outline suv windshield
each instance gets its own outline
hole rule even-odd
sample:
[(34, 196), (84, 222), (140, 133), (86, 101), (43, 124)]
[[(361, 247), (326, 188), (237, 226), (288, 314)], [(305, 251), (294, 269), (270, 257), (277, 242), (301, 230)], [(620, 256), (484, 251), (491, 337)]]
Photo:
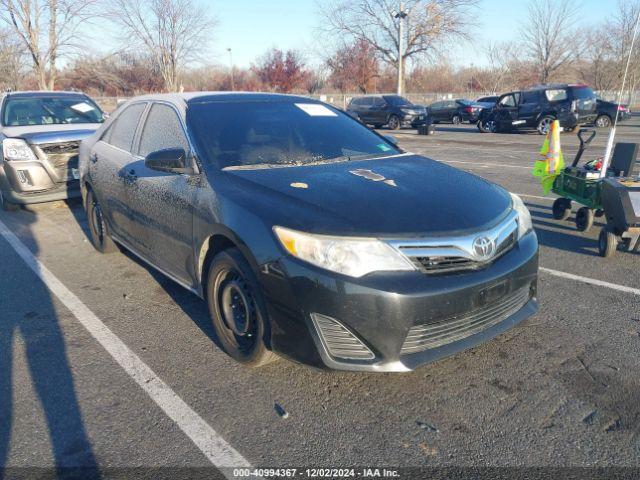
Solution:
[(100, 123), (104, 122), (103, 113), (97, 105), (86, 96), (79, 95), (77, 96), (25, 97), (7, 97), (4, 103), (2, 122), (4, 126), (17, 126), (63, 124)]
[(187, 113), (187, 124), (194, 140), (205, 160), (221, 168), (240, 167), (302, 165), (327, 161), (341, 161), (358, 158), (386, 156), (400, 153), (399, 149), (347, 115), (329, 106), (318, 103), (293, 103), (289, 101), (235, 101), (227, 102), (215, 101), (190, 104)]

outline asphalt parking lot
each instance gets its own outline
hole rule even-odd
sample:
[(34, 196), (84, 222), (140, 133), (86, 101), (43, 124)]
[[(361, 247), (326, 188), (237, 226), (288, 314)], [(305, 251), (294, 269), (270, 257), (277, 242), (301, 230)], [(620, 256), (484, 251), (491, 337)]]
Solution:
[[(240, 463), (268, 467), (408, 466), (640, 466), (640, 255), (620, 252), (608, 261), (597, 256), (598, 219), (590, 234), (578, 233), (572, 221), (555, 221), (551, 215), (552, 197), (544, 198), (538, 181), (530, 172), (543, 138), (535, 134), (480, 134), (474, 125), (438, 125), (435, 136), (419, 136), (412, 129), (394, 133), (403, 148), (475, 173), (522, 195), (531, 211), (541, 247), (540, 313), (493, 341), (406, 374), (323, 373), (282, 360), (254, 371), (238, 366), (214, 346), (205, 305), (198, 298), (128, 254), (98, 255), (88, 242), (85, 215), (79, 202), (45, 204), (0, 216), (0, 463), (10, 467), (82, 466), (107, 468), (232, 466)], [(618, 128), (618, 141), (639, 141), (640, 116)], [(584, 158), (603, 155), (607, 131), (600, 131)], [(574, 156), (578, 143), (574, 134), (561, 137), (566, 161)]]

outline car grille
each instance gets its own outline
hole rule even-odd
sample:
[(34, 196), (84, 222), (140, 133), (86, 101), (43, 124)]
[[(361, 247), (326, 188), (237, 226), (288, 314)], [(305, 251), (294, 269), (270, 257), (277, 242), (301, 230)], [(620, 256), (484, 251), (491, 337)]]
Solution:
[(38, 146), (46, 156), (47, 159), (57, 176), (59, 182), (66, 182), (74, 179), (73, 174), (73, 169), (78, 169), (78, 158), (79, 142), (75, 141), (71, 142), (44, 144)]
[(371, 360), (376, 358), (369, 348), (365, 345), (353, 334), (338, 321), (330, 317), (321, 314), (313, 313), (311, 316), (316, 329), (327, 352), (333, 358), (353, 360)]
[(401, 350), (401, 354), (407, 354), (419, 352), (427, 349), (434, 348), (466, 338), (499, 323), (519, 311), (529, 300), (531, 295), (529, 285), (503, 297), (499, 300), (476, 310), (433, 323), (411, 327)]
[(456, 271), (475, 270), (485, 267), (510, 250), (515, 245), (517, 238), (517, 230), (514, 231), (498, 244), (494, 256), (488, 261), (477, 261), (465, 256), (444, 256), (440, 255), (411, 257), (411, 259), (422, 272), (431, 274), (440, 273), (448, 273)]

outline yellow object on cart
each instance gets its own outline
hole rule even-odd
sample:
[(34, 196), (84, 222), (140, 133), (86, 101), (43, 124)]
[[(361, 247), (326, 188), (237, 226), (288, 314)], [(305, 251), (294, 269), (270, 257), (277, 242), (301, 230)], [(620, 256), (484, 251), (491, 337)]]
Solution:
[(560, 126), (558, 120), (554, 120), (547, 133), (542, 147), (539, 154), (544, 158), (536, 161), (532, 172), (533, 176), (540, 177), (544, 195), (548, 194), (552, 187), (556, 176), (564, 169), (564, 160), (560, 142)]

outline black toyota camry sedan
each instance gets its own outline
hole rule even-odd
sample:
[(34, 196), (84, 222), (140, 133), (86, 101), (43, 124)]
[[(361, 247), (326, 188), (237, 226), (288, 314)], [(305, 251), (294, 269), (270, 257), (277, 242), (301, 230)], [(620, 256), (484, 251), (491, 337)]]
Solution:
[(80, 176), (91, 238), (96, 250), (105, 253), (117, 251), (116, 243), (205, 300), (220, 347), (237, 361), (256, 367), (280, 355), (316, 367), (369, 371), (406, 371), (489, 340), (537, 311), (538, 244), (529, 213), (520, 198), (483, 179), (422, 156), (402, 151), (390, 138), (382, 137), (338, 109), (305, 97), (251, 93), (196, 93), (140, 96), (121, 106), (93, 136), (81, 143)]

